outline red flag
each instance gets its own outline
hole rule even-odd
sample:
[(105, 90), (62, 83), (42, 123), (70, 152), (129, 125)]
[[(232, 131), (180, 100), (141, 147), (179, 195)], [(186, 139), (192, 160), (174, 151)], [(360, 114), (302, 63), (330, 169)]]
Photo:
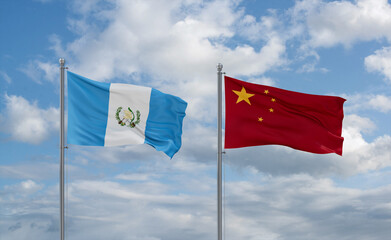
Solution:
[(226, 119), (225, 122), (225, 148), (236, 148), (261, 145), (269, 145), (274, 144), (288, 146), (295, 149), (309, 152), (322, 154), (329, 153), (336, 153), (342, 156), (343, 137), (341, 137), (343, 115), (343, 105), (346, 100), (340, 97), (315, 95), (307, 94), (285, 90), (273, 87), (249, 83), (225, 76)]

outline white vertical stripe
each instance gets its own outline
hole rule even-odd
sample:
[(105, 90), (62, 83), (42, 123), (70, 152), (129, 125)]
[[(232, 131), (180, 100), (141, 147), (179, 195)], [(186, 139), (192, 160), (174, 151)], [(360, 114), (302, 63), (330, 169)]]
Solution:
[[(116, 146), (132, 144), (143, 144), (145, 139), (145, 133), (146, 123), (149, 112), (149, 105), (151, 92), (151, 88), (125, 84), (111, 84), (110, 89), (109, 103), (108, 118), (105, 139), (105, 146)], [(137, 111), (140, 111), (140, 122), (133, 128), (129, 127), (129, 121), (127, 121), (125, 126), (121, 126), (116, 118), (116, 113), (119, 107), (123, 107), (119, 116), (121, 120), (124, 118), (124, 113), (130, 108), (134, 114), (133, 124), (137, 121)]]

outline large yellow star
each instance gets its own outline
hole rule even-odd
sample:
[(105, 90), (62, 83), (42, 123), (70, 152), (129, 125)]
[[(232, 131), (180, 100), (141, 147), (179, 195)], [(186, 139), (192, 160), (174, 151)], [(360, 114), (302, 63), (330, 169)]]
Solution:
[(244, 100), (246, 102), (250, 105), (251, 105), (249, 98), (255, 95), (256, 94), (253, 94), (247, 93), (244, 87), (242, 87), (241, 91), (238, 91), (232, 90), (234, 93), (238, 95), (238, 98), (236, 103), (238, 103)]

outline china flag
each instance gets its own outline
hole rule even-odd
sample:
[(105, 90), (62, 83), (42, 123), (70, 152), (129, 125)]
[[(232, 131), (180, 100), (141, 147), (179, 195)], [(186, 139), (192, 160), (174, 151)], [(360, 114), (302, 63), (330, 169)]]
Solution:
[(273, 87), (249, 83), (225, 76), (225, 93), (226, 109), (225, 132), (225, 149), (262, 145), (269, 145), (274, 144), (288, 146), (295, 149), (319, 154), (334, 153), (342, 155), (343, 137), (341, 137), (343, 115), (343, 105), (346, 100), (340, 97), (315, 95), (301, 93), (280, 89)]

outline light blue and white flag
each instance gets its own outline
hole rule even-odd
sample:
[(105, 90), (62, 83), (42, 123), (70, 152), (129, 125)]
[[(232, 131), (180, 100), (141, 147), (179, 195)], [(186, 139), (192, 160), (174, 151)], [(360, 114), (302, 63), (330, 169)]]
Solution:
[(67, 140), (68, 144), (84, 145), (91, 146), (119, 146), (145, 143), (151, 145), (158, 151), (162, 151), (172, 158), (175, 153), (180, 149), (181, 145), (182, 125), (187, 103), (178, 97), (163, 93), (155, 89), (151, 88), (127, 84), (97, 82), (68, 71), (67, 73), (68, 87), (68, 123)]

